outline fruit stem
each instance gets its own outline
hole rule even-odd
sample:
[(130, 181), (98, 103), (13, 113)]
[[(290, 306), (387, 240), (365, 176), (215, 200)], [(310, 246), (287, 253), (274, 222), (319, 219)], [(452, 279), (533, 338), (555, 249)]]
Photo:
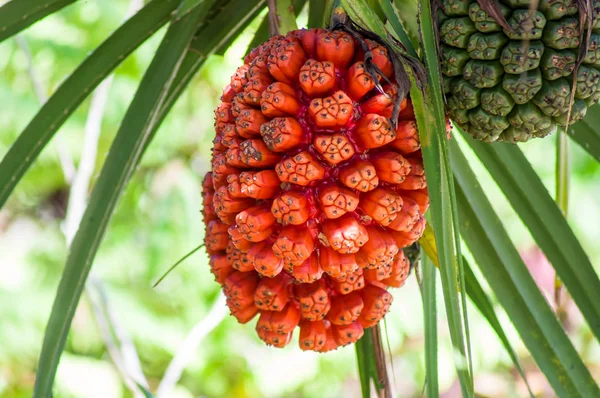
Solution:
[[(568, 214), (569, 184), (569, 152), (567, 132), (563, 129), (559, 128), (557, 135), (556, 168), (556, 197), (555, 199), (565, 218), (567, 218)], [(559, 276), (555, 274), (554, 289), (554, 296), (556, 307), (556, 312), (558, 317), (562, 321), (564, 317), (564, 306), (562, 302), (562, 282)]]
[(291, 0), (267, 0), (267, 3), (269, 11), (269, 27), (270, 35), (272, 36), (280, 34), (285, 35), (290, 31), (298, 29), (293, 5)]

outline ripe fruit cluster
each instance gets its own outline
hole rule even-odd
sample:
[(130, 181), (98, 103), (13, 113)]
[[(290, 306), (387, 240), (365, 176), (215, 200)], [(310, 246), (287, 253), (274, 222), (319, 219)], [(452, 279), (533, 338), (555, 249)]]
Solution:
[(244, 324), (259, 315), (256, 330), (260, 338), (269, 345), (283, 347), (289, 342), (296, 326), (300, 329), (300, 349), (323, 352), (354, 342), (362, 336), (363, 329), (376, 325), (388, 311), (392, 298), (386, 287), (402, 287), (409, 271), (409, 262), (401, 249), (420, 239), (425, 223), (424, 214), (429, 204), (417, 130), (410, 101), (403, 100), (397, 128), (390, 120), (396, 94), (393, 66), (384, 47), (374, 41), (365, 40), (373, 55), (373, 62), (387, 79), (381, 78), (382, 90), (378, 90), (364, 63), (365, 53), (352, 36), (342, 31), (315, 29), (294, 31), (285, 36), (276, 36), (252, 51), (232, 77), (215, 112), (215, 131), (212, 166), (203, 183), (203, 214), (206, 225), (205, 245), (210, 257), (211, 272), (222, 286), (232, 315)]

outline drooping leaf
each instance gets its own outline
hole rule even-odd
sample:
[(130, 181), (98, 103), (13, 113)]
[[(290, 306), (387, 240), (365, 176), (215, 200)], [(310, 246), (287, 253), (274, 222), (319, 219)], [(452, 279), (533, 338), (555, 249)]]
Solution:
[(505, 230), (455, 140), (449, 144), (453, 168), (457, 183), (456, 190), (460, 213), (461, 233), (483, 274), (512, 321), (526, 346), (558, 396), (600, 396), (600, 390), (543, 296)]
[(52, 393), (52, 387), (59, 360), (65, 344), (69, 329), (95, 255), (117, 202), (130, 177), (139, 163), (144, 148), (157, 119), (158, 113), (199, 23), (206, 13), (207, 9), (203, 7), (198, 7), (171, 24), (156, 53), (125, 116), (90, 198), (89, 204), (81, 221), (79, 229), (73, 240), (46, 330), (35, 382), (34, 397), (49, 397)]
[(589, 259), (565, 218), (563, 214), (522, 152), (517, 146), (501, 143), (490, 145), (474, 140), (467, 134), (463, 134), (469, 143), (504, 193), (513, 207), (553, 266), (586, 320), (597, 339), (600, 340), (600, 302), (597, 298), (600, 291), (600, 280)]
[(417, 16), (419, 12), (419, 0), (391, 0), (393, 6), (396, 14), (408, 36), (415, 50), (419, 50), (421, 47), (421, 43), (419, 25), (419, 20), (414, 16)]
[(12, 0), (0, 7), (0, 42), (1, 42), (27, 28), (36, 22), (57, 11), (77, 1), (78, 0)]
[(461, 385), (463, 396), (473, 396), (473, 376), (466, 302), (465, 283), (460, 244), (457, 209), (452, 172), (448, 156), (444, 105), (441, 88), (441, 80), (439, 72), (433, 20), (429, 2), (424, 2), (420, 22), (423, 57), (428, 76), (428, 85), (424, 92), (415, 87), (411, 88), (411, 94), (421, 141), (424, 163), (431, 203), (430, 213), (433, 227), (436, 232), (436, 241), (439, 258), (441, 279), (451, 338), (454, 346), (463, 358), (455, 357), (455, 361), (462, 359), (464, 363), (456, 362), (457, 371)]
[(0, 208), (2, 207), (14, 188), (37, 157), (65, 121), (98, 85), (107, 76), (133, 51), (168, 21), (171, 12), (177, 7), (177, 3), (173, 1), (154, 0), (149, 3), (119, 28), (93, 52), (61, 85), (42, 107), (23, 131), (4, 157), (0, 163)]

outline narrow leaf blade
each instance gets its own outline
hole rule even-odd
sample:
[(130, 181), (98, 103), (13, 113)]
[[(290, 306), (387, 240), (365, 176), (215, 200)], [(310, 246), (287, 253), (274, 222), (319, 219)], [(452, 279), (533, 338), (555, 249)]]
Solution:
[(57, 11), (77, 1), (78, 0), (13, 0), (0, 7), (0, 42), (1, 42), (27, 28), (36, 22)]
[(67, 262), (58, 290), (46, 331), (38, 368), (34, 392), (34, 397), (51, 397), (53, 383), (61, 353), (64, 347), (71, 323), (94, 258), (118, 199), (130, 177), (138, 164), (160, 107), (183, 58), (185, 51), (193, 36), (204, 9), (198, 8), (171, 25), (142, 81), (138, 90), (126, 114), (92, 194), (78, 231), (72, 243)]
[(0, 163), (0, 209), (4, 204), (16, 185), (60, 127), (82, 102), (98, 85), (107, 76), (133, 51), (168, 21), (170, 13), (176, 8), (177, 4), (173, 1), (154, 0), (148, 4), (119, 28), (84, 61), (62, 84), (57, 90), (41, 108), (11, 147)]
[(421, 290), (423, 305), (425, 344), (426, 391), (427, 398), (434, 398), (439, 397), (438, 368), (437, 313), (436, 286), (437, 270), (432, 260), (427, 256), (422, 256), (423, 259), (421, 263), (422, 275)]

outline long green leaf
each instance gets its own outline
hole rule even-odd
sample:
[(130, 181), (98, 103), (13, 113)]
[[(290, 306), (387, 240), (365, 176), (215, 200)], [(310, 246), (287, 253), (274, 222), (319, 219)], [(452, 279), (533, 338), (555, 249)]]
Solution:
[(559, 396), (582, 396), (587, 397), (600, 396), (600, 390), (587, 369), (544, 298), (489, 202), (456, 142), (453, 141), (449, 144), (453, 168), (457, 183), (457, 196), (461, 217), (461, 232), (484, 275), (513, 322), (527, 347), (554, 389)]
[(412, 44), (416, 50), (421, 51), (421, 40), (419, 26), (419, 18), (414, 18), (419, 14), (420, 0), (389, 0), (396, 11), (397, 16), (406, 32)]
[(436, 242), (439, 256), (441, 280), (451, 339), (455, 348), (462, 357), (455, 356), (457, 371), (463, 396), (473, 396), (473, 376), (465, 291), (465, 283), (460, 244), (457, 207), (454, 189), (453, 176), (448, 155), (444, 104), (441, 89), (441, 79), (439, 71), (433, 20), (430, 2), (423, 2), (420, 18), (420, 36), (423, 42), (423, 54), (428, 77), (428, 84), (424, 93), (414, 85), (411, 91), (411, 97), (415, 111), (421, 142), (429, 195), (431, 200), (431, 216), (433, 227), (436, 232)]
[(392, 4), (389, 0), (379, 0), (380, 6), (386, 17), (388, 22), (391, 26), (392, 30), (396, 35), (398, 39), (402, 42), (409, 54), (416, 58), (419, 57), (418, 56), (410, 39), (400, 20), (397, 12)]
[(0, 7), (0, 42), (1, 42), (25, 29), (36, 22), (57, 11), (73, 3), (78, 0), (13, 0)]
[[(442, 97), (432, 17), (429, 2), (423, 2), (423, 13), (421, 17), (421, 36), (423, 40), (426, 70), (428, 74), (428, 84), (424, 92), (413, 83), (410, 93), (418, 125), (431, 202), (431, 211), (434, 230), (439, 231), (436, 235), (437, 245), (439, 252), (441, 277), (451, 339), (458, 354), (454, 358), (463, 396), (468, 397), (473, 395), (472, 369), (464, 284), (464, 276), (461, 259), (456, 204), (452, 174), (447, 153), (445, 115)], [(341, 2), (353, 21), (367, 28), (387, 40), (387, 32), (382, 22), (363, 0), (342, 0)], [(388, 42), (398, 51), (403, 50)]]
[(80, 227), (73, 240), (63, 275), (60, 282), (46, 331), (38, 368), (34, 392), (35, 397), (50, 397), (53, 383), (60, 356), (63, 350), (71, 323), (94, 258), (118, 199), (130, 177), (138, 164), (143, 150), (156, 121), (159, 108), (163, 103), (199, 22), (209, 8), (199, 6), (184, 17), (171, 24), (153, 59), (125, 116), (91, 196), (89, 204), (82, 219)]
[(600, 290), (600, 281), (589, 259), (561, 211), (520, 149), (516, 146), (509, 144), (498, 144), (490, 145), (479, 142), (463, 133), (469, 143), (504, 193), (519, 216), (523, 221), (540, 247), (544, 252), (584, 316), (596, 338), (600, 341), (600, 302), (597, 297)]
[(361, 386), (361, 392), (362, 398), (370, 398), (371, 378), (371, 362), (368, 357), (373, 355), (371, 351), (369, 351), (370, 336), (367, 336), (369, 329), (366, 329), (364, 335), (355, 344), (355, 349), (356, 353), (359, 378)]
[(596, 104), (589, 108), (587, 113), (583, 120), (576, 123), (568, 129), (568, 135), (572, 137), (580, 146), (598, 161), (600, 162), (600, 104)]
[(0, 163), (0, 208), (3, 206), (14, 188), (37, 157), (59, 128), (81, 103), (97, 86), (108, 75), (133, 51), (168, 21), (170, 13), (177, 7), (177, 2), (172, 0), (154, 0), (148, 4), (119, 28), (86, 59), (62, 84), (57, 90), (41, 108), (11, 147)]
[(423, 304), (425, 349), (426, 387), (427, 398), (434, 398), (439, 397), (438, 368), (437, 314), (436, 291), (436, 286), (437, 270), (431, 259), (427, 256), (422, 256), (423, 259), (421, 263), (422, 275), (420, 285)]

